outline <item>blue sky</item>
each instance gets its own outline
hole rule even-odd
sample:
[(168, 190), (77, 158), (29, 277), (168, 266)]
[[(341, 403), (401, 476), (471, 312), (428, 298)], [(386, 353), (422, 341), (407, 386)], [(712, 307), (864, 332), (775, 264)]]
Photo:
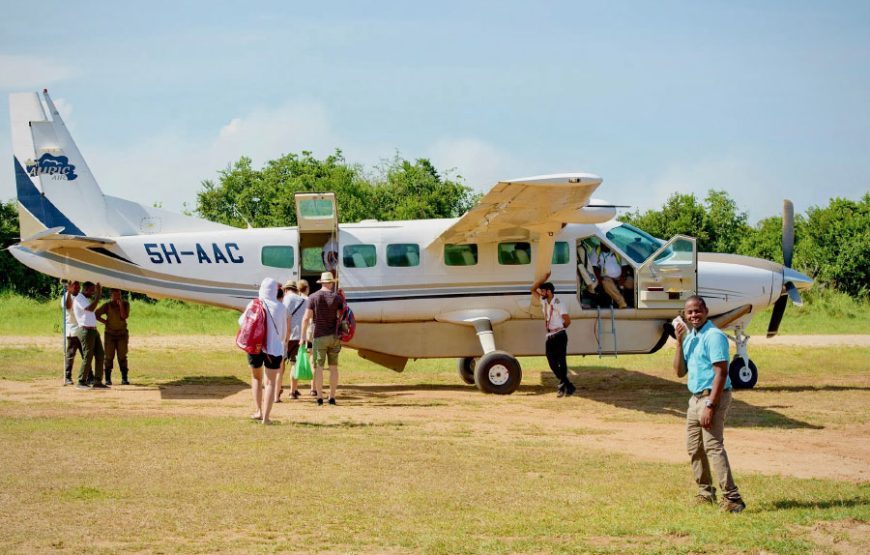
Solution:
[(471, 186), (484, 192), (499, 179), (566, 171), (589, 171), (605, 178), (595, 196), (643, 209), (658, 207), (673, 191), (705, 194), (708, 189), (726, 189), (753, 221), (779, 212), (782, 198), (792, 198), (799, 213), (836, 195), (856, 199), (870, 190), (870, 2), (502, 2), (187, 2), (42, 2), (38, 5), (6, 2), (0, 30), (0, 199), (14, 197), (7, 93), (49, 88), (105, 193), (149, 204), (159, 202), (171, 210), (194, 204), (201, 182), (244, 154), (261, 163), (285, 153), (309, 149), (321, 157), (340, 147), (350, 161), (371, 166), (399, 151), (406, 158), (428, 157), (442, 170), (453, 168)]

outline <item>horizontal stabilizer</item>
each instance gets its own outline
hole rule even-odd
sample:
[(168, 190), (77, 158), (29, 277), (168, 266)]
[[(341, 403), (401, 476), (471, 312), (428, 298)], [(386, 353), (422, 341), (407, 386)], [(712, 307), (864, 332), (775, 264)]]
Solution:
[(54, 227), (37, 233), (23, 240), (14, 246), (21, 246), (33, 251), (52, 251), (61, 248), (78, 248), (101, 247), (114, 244), (115, 241), (103, 238), (82, 236), (68, 235), (63, 234), (64, 227)]

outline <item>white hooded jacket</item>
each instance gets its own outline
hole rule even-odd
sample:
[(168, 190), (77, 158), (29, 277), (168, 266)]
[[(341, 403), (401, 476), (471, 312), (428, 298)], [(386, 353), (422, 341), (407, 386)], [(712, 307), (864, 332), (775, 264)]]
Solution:
[[(277, 299), (278, 282), (272, 278), (264, 278), (261, 284), (258, 297), (267, 309), (266, 326), (266, 341), (263, 351), (271, 356), (283, 356), (285, 352), (285, 340), (287, 324), (287, 314), (285, 306)], [(243, 323), (244, 313), (239, 320), (239, 325)]]

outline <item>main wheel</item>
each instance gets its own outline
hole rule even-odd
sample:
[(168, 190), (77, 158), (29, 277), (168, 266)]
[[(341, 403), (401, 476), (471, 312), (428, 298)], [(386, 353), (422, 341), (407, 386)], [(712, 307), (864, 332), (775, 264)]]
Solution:
[(512, 393), (518, 388), (522, 378), (521, 366), (516, 358), (504, 351), (493, 351), (484, 355), (477, 361), (474, 371), (475, 383), (480, 390), (487, 393), (506, 395)]
[(457, 360), (458, 371), (460, 376), (464, 383), (471, 385), (475, 385), (474, 369), (475, 371), (475, 358), (471, 357), (464, 358), (461, 358)]
[(758, 371), (756, 366), (750, 358), (745, 360), (739, 356), (735, 356), (729, 366), (729, 375), (732, 385), (736, 389), (751, 389), (756, 385), (758, 378)]

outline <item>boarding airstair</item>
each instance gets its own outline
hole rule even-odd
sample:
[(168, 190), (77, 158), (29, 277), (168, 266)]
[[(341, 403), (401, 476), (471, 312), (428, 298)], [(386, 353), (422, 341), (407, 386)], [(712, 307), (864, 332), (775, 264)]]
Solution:
[[(597, 350), (599, 358), (606, 357), (618, 357), (618, 351), (614, 309), (612, 304), (604, 310), (609, 310), (609, 330), (607, 330), (606, 323), (602, 319), (602, 308), (597, 306), (596, 329)], [(604, 340), (605, 336), (610, 336), (612, 339), (612, 351), (605, 349)]]

